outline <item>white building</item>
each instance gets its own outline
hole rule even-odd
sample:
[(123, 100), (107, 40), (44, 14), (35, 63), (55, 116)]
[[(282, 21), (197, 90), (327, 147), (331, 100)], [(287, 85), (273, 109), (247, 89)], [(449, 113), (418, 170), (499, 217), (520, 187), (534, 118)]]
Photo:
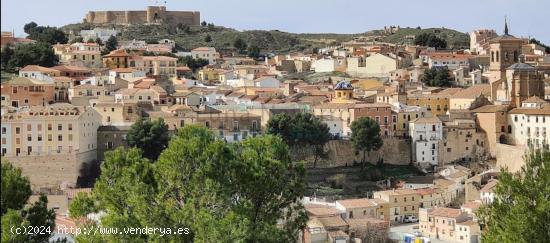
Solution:
[(265, 76), (254, 80), (254, 85), (255, 87), (268, 88), (279, 88), (281, 84), (280, 80), (277, 79), (273, 77), (267, 76)]
[(92, 39), (94, 40), (98, 38), (101, 39), (102, 42), (106, 42), (111, 36), (116, 36), (118, 33), (118, 31), (114, 29), (95, 28), (91, 30), (82, 30), (80, 31), (80, 35), (83, 39), (85, 41)]
[(550, 144), (550, 103), (543, 100), (538, 97), (533, 96), (522, 103), (522, 107), (513, 109), (508, 114), (508, 130), (507, 130), (509, 139), (511, 144), (526, 146), (531, 143), (536, 147), (540, 147), (543, 143)]
[(446, 67), (451, 70), (454, 70), (463, 67), (468, 67), (469, 65), (469, 55), (462, 54), (446, 53), (441, 53), (437, 52), (439, 53), (433, 53), (428, 56), (428, 62), (429, 68), (436, 67)]
[(436, 117), (431, 117), (429, 118), (419, 118), (415, 120), (410, 123), (410, 135), (412, 139), (413, 152), (414, 156), (413, 157), (416, 163), (423, 164), (427, 163), (431, 165), (439, 165), (439, 143), (442, 139), (442, 123), (440, 119)]
[(337, 67), (337, 63), (335, 59), (326, 59), (322, 58), (324, 59), (319, 59), (314, 61), (312, 66), (315, 70), (316, 73), (327, 72), (331, 72), (335, 71), (336, 67)]
[(480, 188), (480, 198), (483, 204), (491, 204), (494, 200), (495, 196), (494, 189), (498, 182), (499, 181), (495, 179), (491, 179), (481, 190)]

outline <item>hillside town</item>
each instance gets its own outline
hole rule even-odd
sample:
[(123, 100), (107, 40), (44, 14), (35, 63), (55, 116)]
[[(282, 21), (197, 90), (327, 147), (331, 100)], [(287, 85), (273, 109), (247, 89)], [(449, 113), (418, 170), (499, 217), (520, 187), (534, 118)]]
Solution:
[[(299, 52), (277, 53), (240, 47), (242, 40), (223, 50), (207, 45), (187, 50), (178, 49), (174, 39), (120, 39), (120, 30), (100, 24), (161, 24), (165, 21), (180, 21), (189, 26), (201, 27), (200, 12), (167, 11), (164, 7), (148, 7), (146, 11), (91, 11), (85, 15), (83, 22), (99, 25), (94, 28), (66, 34), (66, 40), (48, 44), (46, 49), (56, 57), (53, 63), (25, 62), (15, 58), (17, 51), (27, 45), (41, 45), (41, 40), (14, 36), (13, 32), (1, 32), (2, 60), (8, 52), (13, 59), (2, 63), (1, 104), (1, 149), (2, 163), (8, 162), (29, 180), (31, 192), (28, 203), (39, 201), (42, 195), (47, 196), (47, 207), (55, 212), (55, 225), (78, 225), (81, 220), (71, 216), (71, 205), (79, 195), (94, 195), (107, 168), (106, 161), (115, 159), (117, 147), (131, 152), (130, 138), (137, 124), (161, 121), (172, 140), (149, 160), (167, 160), (171, 154), (167, 152), (186, 127), (206, 127), (222, 144), (242, 144), (273, 133), (273, 124), (285, 114), (289, 117), (304, 116), (319, 122), (328, 132), (326, 141), (318, 143), (296, 140), (288, 145), (291, 159), (303, 161), (306, 175), (304, 192), (295, 203), (303, 206), (306, 217), (302, 228), (296, 233), (296, 242), (308, 243), (397, 242), (481, 242), (485, 228), (476, 212), (493, 203), (502, 171), (521, 172), (529, 151), (547, 148), (550, 137), (550, 54), (543, 44), (509, 31), (509, 22), (503, 21), (501, 30), (481, 29), (469, 31), (470, 47), (465, 49), (449, 48), (410, 35), (411, 44), (394, 44), (359, 36), (347, 41)], [(359, 135), (357, 128), (362, 122), (375, 124), (377, 134)], [(379, 140), (378, 145), (361, 148), (358, 135), (369, 141)], [(98, 220), (105, 211), (87, 214), (88, 220)], [(383, 27), (386, 32), (400, 31), (398, 26)], [(436, 30), (427, 37), (438, 38)], [(184, 169), (173, 167), (174, 174)], [(67, 238), (74, 240), (75, 235), (67, 234)], [(292, 126), (283, 122), (278, 126)]]

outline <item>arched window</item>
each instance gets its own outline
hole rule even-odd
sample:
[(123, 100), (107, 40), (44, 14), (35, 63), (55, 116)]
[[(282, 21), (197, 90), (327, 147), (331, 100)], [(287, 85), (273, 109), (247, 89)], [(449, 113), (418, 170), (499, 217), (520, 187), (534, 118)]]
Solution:
[(509, 60), (509, 58), (508, 51), (505, 51), (504, 54), (504, 61), (508, 62)]
[(495, 55), (494, 51), (491, 51), (491, 62), (494, 62), (495, 60)]
[(508, 133), (512, 133), (512, 129), (511, 125), (508, 125)]
[(516, 51), (518, 50), (514, 51), (514, 56), (513, 59), (514, 57), (514, 62), (518, 62), (518, 51)]
[(499, 51), (496, 51), (496, 61), (499, 62)]

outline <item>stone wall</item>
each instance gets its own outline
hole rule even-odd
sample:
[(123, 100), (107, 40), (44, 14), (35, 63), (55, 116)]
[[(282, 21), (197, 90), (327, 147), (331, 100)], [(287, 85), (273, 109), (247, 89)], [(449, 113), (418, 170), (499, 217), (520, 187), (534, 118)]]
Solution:
[(30, 180), (32, 189), (36, 191), (42, 188), (60, 188), (61, 184), (72, 185), (76, 185), (77, 180), (80, 175), (80, 171), (84, 164), (92, 161), (96, 159), (96, 150), (92, 150), (84, 153), (72, 154), (61, 154), (26, 156), (19, 156), (3, 157), (8, 161), (15, 166), (21, 168), (23, 175), (28, 176)]
[(497, 143), (496, 146), (496, 159), (497, 163), (496, 166), (498, 171), (502, 168), (507, 168), (511, 172), (515, 172), (519, 171), (524, 164), (524, 156), (527, 150), (525, 146), (516, 146)]
[[(380, 159), (378, 158), (383, 158), (385, 164), (403, 165), (407, 165), (411, 163), (411, 145), (409, 140), (393, 138), (384, 138), (384, 145), (377, 151), (371, 152), (367, 158), (369, 162), (374, 163)], [(355, 155), (352, 144), (349, 140), (332, 140), (325, 146), (325, 151), (328, 151), (327, 158), (318, 160), (317, 165), (318, 168), (327, 168), (344, 166), (349, 165), (353, 165), (353, 160), (360, 162), (362, 158), (362, 154)], [(313, 159), (310, 155), (306, 160), (308, 166), (313, 166)]]

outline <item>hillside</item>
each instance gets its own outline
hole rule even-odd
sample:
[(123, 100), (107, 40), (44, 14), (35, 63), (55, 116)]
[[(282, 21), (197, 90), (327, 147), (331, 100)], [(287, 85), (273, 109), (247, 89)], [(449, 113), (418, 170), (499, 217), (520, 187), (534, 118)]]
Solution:
[[(285, 53), (292, 51), (311, 51), (315, 48), (325, 47), (327, 45), (348, 41), (358, 37), (371, 37), (375, 36), (378, 41), (401, 44), (412, 42), (405, 37), (409, 35), (417, 35), (426, 32), (436, 33), (439, 37), (444, 38), (449, 43), (449, 47), (460, 48), (467, 47), (469, 43), (468, 35), (454, 30), (437, 28), (425, 29), (403, 28), (393, 34), (387, 34), (380, 30), (375, 30), (363, 33), (351, 34), (317, 33), (290, 33), (277, 30), (254, 30), (240, 31), (233, 29), (220, 26), (212, 26), (208, 27), (196, 26), (191, 27), (170, 25), (137, 25), (125, 26), (103, 25), (100, 26), (82, 23), (78, 24), (72, 24), (62, 27), (63, 31), (77, 33), (83, 29), (91, 29), (95, 27), (114, 28), (120, 31), (119, 40), (130, 40), (134, 39), (149, 40), (157, 40), (165, 38), (172, 39), (176, 41), (178, 49), (183, 50), (188, 50), (202, 46), (212, 46), (218, 49), (233, 49), (233, 43), (237, 38), (241, 38), (247, 42), (248, 46), (255, 45), (261, 48), (265, 52)], [(212, 42), (206, 42), (205, 40), (207, 35), (211, 36)]]

